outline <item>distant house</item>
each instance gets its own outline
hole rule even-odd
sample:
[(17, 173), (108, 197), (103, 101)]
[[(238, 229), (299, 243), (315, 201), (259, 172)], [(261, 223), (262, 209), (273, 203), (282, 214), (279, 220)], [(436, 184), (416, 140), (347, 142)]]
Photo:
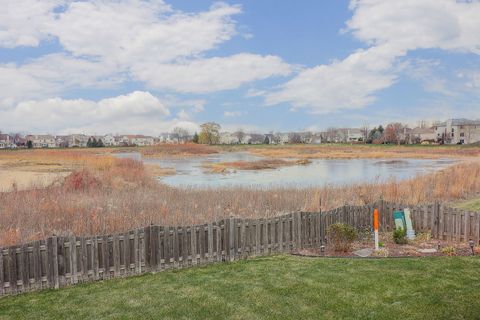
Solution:
[(50, 135), (29, 135), (24, 138), (28, 141), (31, 141), (33, 148), (53, 148), (57, 147), (56, 141), (54, 136)]
[(17, 147), (16, 146), (13, 139), (10, 135), (6, 134), (0, 134), (0, 149), (13, 148), (14, 148), (13, 146)]
[(435, 129), (433, 128), (420, 128), (418, 127), (413, 129), (409, 131), (410, 143), (420, 144), (418, 143), (432, 143), (436, 142), (436, 138)]
[(83, 148), (87, 147), (88, 139), (89, 137), (83, 134), (72, 134), (67, 137), (68, 145), (68, 147), (79, 147)]
[(159, 143), (165, 143), (169, 144), (177, 142), (176, 141), (176, 139), (174, 139), (172, 134), (170, 133), (163, 133), (159, 135), (158, 139), (157, 139)]
[(154, 138), (149, 136), (139, 135), (125, 135), (127, 136), (123, 136), (123, 142), (128, 141), (129, 146), (130, 145), (139, 146), (149, 146), (154, 145)]
[(62, 135), (57, 135), (55, 138), (55, 140), (57, 147), (64, 148), (65, 148), (69, 147), (68, 142), (68, 137), (70, 136)]
[(108, 134), (102, 137), (102, 141), (104, 145), (105, 146), (109, 147), (114, 146), (118, 145), (117, 144), (116, 140), (114, 136), (110, 134)]
[(473, 143), (480, 142), (480, 120), (456, 119), (450, 119), (445, 122), (437, 124), (434, 128), (435, 130), (435, 138), (438, 142), (448, 144), (469, 144)]

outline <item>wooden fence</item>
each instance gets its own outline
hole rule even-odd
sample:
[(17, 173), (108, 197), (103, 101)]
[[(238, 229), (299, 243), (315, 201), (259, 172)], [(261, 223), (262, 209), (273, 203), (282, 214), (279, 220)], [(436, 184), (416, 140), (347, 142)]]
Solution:
[[(241, 259), (251, 256), (269, 255), (275, 253), (290, 252), (303, 248), (313, 248), (326, 244), (326, 231), (329, 225), (338, 222), (343, 222), (363, 230), (371, 230), (373, 207), (379, 207), (381, 215), (381, 226), (384, 231), (390, 231), (393, 226), (392, 211), (403, 206), (381, 202), (375, 205), (363, 206), (345, 206), (331, 211), (315, 213), (297, 212), (267, 219), (247, 219), (231, 218), (203, 225), (166, 227), (153, 225), (119, 234), (87, 237), (64, 237), (56, 236), (22, 245), (0, 249), (0, 296), (49, 288), (58, 288), (78, 283), (127, 276), (176, 268), (182, 268), (203, 264)], [(421, 207), (411, 206), (415, 230), (431, 232), (434, 237), (451, 240), (466, 241), (473, 238), (479, 244), (480, 221), (479, 214), (451, 209), (435, 204)]]

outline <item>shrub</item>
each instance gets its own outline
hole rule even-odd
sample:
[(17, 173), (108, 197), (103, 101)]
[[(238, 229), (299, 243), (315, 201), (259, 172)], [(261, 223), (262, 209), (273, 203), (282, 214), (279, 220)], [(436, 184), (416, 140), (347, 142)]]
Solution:
[(393, 231), (393, 241), (397, 244), (405, 244), (407, 243), (406, 234), (406, 230), (403, 228), (398, 228)]
[(336, 223), (329, 226), (327, 230), (327, 236), (329, 240), (333, 245), (335, 251), (347, 252), (351, 248), (353, 241), (357, 238), (357, 233), (355, 229), (349, 225), (342, 223)]
[(456, 255), (456, 251), (455, 247), (451, 246), (449, 246), (442, 248), (441, 251), (443, 254), (450, 256), (452, 256)]

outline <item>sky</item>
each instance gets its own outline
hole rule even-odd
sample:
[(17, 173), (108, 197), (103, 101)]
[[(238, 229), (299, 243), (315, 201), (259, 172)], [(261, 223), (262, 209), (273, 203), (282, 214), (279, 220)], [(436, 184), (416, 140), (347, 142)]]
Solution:
[(202, 122), (215, 121), (226, 131), (243, 130), (249, 132), (324, 130), (330, 127), (356, 127), (401, 122), (413, 126), (421, 120), (444, 120), (448, 118), (480, 118), (480, 0), (408, 0), (396, 1), (374, 0), (247, 0), (243, 1), (173, 0), (0, 0), (0, 131), (8, 132), (66, 134), (71, 133), (106, 134), (138, 133), (156, 135), (180, 126), (194, 133)]

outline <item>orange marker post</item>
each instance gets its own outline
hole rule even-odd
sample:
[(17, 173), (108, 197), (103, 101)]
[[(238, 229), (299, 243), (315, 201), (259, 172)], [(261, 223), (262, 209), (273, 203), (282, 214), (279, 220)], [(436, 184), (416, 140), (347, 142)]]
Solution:
[(379, 214), (378, 209), (375, 209), (374, 212), (373, 222), (374, 226), (374, 232), (375, 246), (375, 250), (379, 250), (379, 235), (378, 231), (379, 227)]

